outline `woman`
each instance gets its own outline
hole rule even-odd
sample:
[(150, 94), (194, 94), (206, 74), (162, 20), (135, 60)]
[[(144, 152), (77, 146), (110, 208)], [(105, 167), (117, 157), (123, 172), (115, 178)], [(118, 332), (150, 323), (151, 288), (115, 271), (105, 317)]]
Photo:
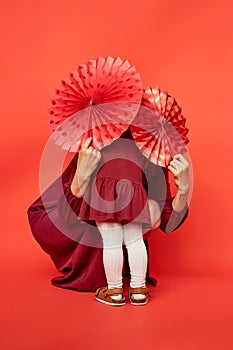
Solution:
[[(124, 209), (113, 213), (111, 218), (112, 211), (102, 210), (105, 214), (100, 221), (99, 208), (92, 210), (93, 196), (91, 197), (95, 176), (98, 180), (98, 173), (103, 168), (108, 172), (111, 167), (104, 167), (112, 159), (102, 160), (108, 151), (107, 147), (103, 150), (97, 151), (91, 147), (91, 137), (84, 142), (80, 154), (76, 154), (63, 174), (33, 203), (28, 207), (28, 217), (33, 235), (44, 251), (49, 254), (55, 265), (63, 275), (52, 279), (52, 283), (56, 286), (83, 291), (96, 291), (96, 299), (110, 305), (125, 305), (123, 294), (121, 273), (123, 264), (123, 275), (126, 276), (130, 269), (131, 283), (129, 291), (130, 302), (134, 305), (145, 305), (148, 300), (149, 289), (145, 286), (145, 280), (153, 284), (153, 280), (149, 275), (149, 262), (147, 254), (147, 240), (153, 230), (159, 227), (163, 232), (168, 233), (178, 228), (185, 220), (188, 214), (187, 195), (190, 187), (188, 174), (189, 164), (182, 155), (175, 155), (167, 168), (161, 168), (150, 163), (142, 156), (135, 153), (136, 145), (130, 164), (134, 161), (134, 155), (143, 162), (138, 165), (142, 169), (141, 185), (145, 188), (140, 190), (142, 200), (138, 202), (136, 197), (128, 207), (128, 212)], [(118, 243), (118, 258), (113, 253), (112, 245), (113, 241), (108, 242), (109, 234), (115, 231), (119, 233), (115, 237), (120, 237)], [(172, 198), (168, 178), (168, 169), (173, 173), (177, 191), (176, 195)], [(121, 171), (122, 166), (117, 167), (117, 172), (114, 164), (111, 172), (115, 175)], [(126, 131), (120, 138), (130, 140), (129, 131)], [(122, 240), (127, 236), (129, 240), (125, 243), (127, 250), (122, 248)], [(130, 250), (132, 241), (141, 243)], [(135, 265), (137, 260), (133, 256), (140, 257), (142, 263)], [(113, 203), (113, 198), (106, 198), (106, 202)], [(58, 182), (62, 180), (63, 185), (61, 190)], [(137, 163), (134, 171), (132, 176), (136, 175)], [(145, 203), (145, 193), (147, 193), (147, 202)], [(123, 167), (128, 173), (129, 167)], [(140, 268), (140, 274), (134, 273)], [(122, 196), (127, 191), (122, 189)], [(130, 218), (125, 213), (132, 213)], [(136, 248), (137, 254), (132, 253)], [(116, 165), (116, 158), (112, 161)], [(130, 159), (123, 159), (125, 163)], [(119, 141), (114, 145), (120, 145)], [(120, 211), (121, 216), (117, 216)], [(126, 216), (127, 220), (123, 220)]]

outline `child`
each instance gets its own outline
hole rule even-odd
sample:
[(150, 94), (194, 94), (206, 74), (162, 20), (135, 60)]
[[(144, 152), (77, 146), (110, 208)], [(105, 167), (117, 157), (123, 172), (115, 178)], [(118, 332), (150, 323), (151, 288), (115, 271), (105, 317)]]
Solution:
[[(149, 199), (144, 185), (146, 172), (149, 162), (141, 153), (134, 142), (129, 129), (120, 136), (120, 138), (100, 151), (95, 150), (91, 145), (91, 138), (87, 139), (83, 146), (79, 156), (76, 173), (71, 184), (72, 195), (83, 198), (79, 211), (78, 218), (88, 222), (95, 221), (103, 241), (103, 262), (108, 286), (101, 287), (96, 290), (96, 300), (106, 304), (116, 306), (125, 305), (126, 301), (123, 292), (122, 270), (123, 266), (123, 252), (122, 245), (125, 244), (127, 251), (130, 270), (130, 280), (129, 297), (131, 305), (145, 305), (149, 298), (149, 290), (146, 286), (146, 276), (148, 261), (147, 251), (143, 238), (143, 230), (150, 228), (156, 229), (161, 223), (161, 213), (162, 209), (155, 200)], [(170, 169), (177, 176), (177, 169), (183, 169), (179, 187), (180, 191), (179, 196), (187, 194), (188, 188), (187, 163), (185, 159), (179, 160), (174, 158), (170, 165)], [(163, 198), (159, 197), (162, 203), (166, 200), (166, 192)], [(180, 202), (178, 209), (183, 207)], [(185, 197), (181, 202), (185, 203)]]

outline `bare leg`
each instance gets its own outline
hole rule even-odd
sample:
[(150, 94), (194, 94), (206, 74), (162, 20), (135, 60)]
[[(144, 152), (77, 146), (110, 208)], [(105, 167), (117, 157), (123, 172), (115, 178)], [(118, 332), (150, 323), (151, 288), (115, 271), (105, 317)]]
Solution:
[(148, 198), (148, 203), (149, 209), (152, 225), (152, 229), (155, 229), (159, 227), (161, 222), (161, 212), (160, 208), (158, 204), (155, 200), (149, 199)]

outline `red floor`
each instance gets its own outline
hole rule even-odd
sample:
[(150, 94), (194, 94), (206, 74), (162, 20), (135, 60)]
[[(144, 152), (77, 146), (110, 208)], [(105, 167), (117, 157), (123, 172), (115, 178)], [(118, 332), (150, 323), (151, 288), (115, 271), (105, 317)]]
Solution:
[[(94, 298), (94, 293), (76, 292), (55, 287), (51, 285), (50, 280), (57, 272), (50, 259), (41, 249), (31, 234), (26, 215), (26, 209), (30, 199), (21, 195), (17, 203), (13, 203), (6, 188), (5, 202), (1, 210), (5, 224), (1, 237), (1, 277), (0, 350), (32, 350), (42, 349), (59, 350), (75, 348), (80, 349), (104, 349), (165, 350), (200, 350), (204, 349), (229, 350), (233, 349), (233, 321), (232, 304), (233, 286), (232, 273), (225, 270), (224, 274), (211, 272), (198, 272), (174, 274), (156, 273), (154, 266), (151, 267), (152, 275), (158, 279), (158, 286), (151, 288), (151, 297), (148, 305), (139, 307), (128, 304), (118, 308), (111, 307), (98, 302)], [(26, 184), (22, 181), (20, 188), (25, 188)]]
[(9, 281), (2, 287), (2, 304), (1, 313), (4, 317), (1, 326), (1, 349), (69, 349), (73, 347), (80, 349), (156, 349), (232, 349), (232, 315), (227, 307), (231, 303), (233, 287), (227, 279), (215, 277), (192, 278), (187, 276), (160, 276), (158, 286), (152, 290), (150, 303), (143, 307), (135, 307), (128, 304), (122, 307), (116, 308), (96, 302), (93, 293), (81, 293), (59, 289), (50, 285), (48, 281), (53, 272), (51, 268), (43, 266), (43, 273), (40, 266), (31, 262), (29, 267), (18, 273), (14, 282)]
[(132, 349), (161, 350), (165, 349), (174, 350), (208, 349), (225, 350), (233, 348), (232, 329), (233, 321), (232, 308), (233, 283), (227, 275), (199, 275), (198, 273), (172, 276), (164, 275), (156, 276), (158, 280), (158, 286), (152, 288), (150, 302), (145, 306), (138, 307), (128, 304), (118, 308), (111, 307), (95, 301), (93, 293), (76, 292), (55, 287), (50, 284), (50, 278), (58, 274), (49, 258), (37, 245), (30, 236), (26, 227), (21, 239), (25, 243), (21, 253), (16, 254), (19, 237), (15, 239), (15, 246), (4, 251), (9, 260), (2, 264), (1, 275), (1, 346), (1, 350), (54, 349)]

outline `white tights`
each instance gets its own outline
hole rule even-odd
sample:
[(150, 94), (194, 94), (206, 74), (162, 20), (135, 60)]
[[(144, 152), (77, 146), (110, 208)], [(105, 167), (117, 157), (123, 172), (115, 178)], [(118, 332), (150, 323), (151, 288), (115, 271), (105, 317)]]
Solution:
[(122, 279), (123, 257), (123, 251), (122, 244), (125, 244), (127, 251), (131, 277), (130, 282), (130, 287), (136, 288), (137, 287), (146, 287), (146, 275), (148, 260), (147, 251), (143, 240), (142, 229), (142, 225), (139, 223), (130, 223), (123, 226), (119, 223), (101, 222), (96, 222), (98, 228), (103, 240), (103, 262), (107, 280), (108, 288), (121, 288), (123, 284)]

